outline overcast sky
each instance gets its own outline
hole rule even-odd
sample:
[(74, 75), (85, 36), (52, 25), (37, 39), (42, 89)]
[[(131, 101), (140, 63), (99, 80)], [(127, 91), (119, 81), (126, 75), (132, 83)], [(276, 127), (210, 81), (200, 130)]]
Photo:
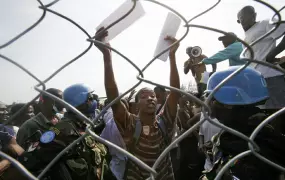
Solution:
[[(84, 33), (67, 21), (48, 12), (46, 17), (36, 28), (8, 47), (1, 49), (0, 53), (12, 59), (21, 64), (42, 80), (46, 78), (62, 65), (69, 61), (89, 46)], [(149, 62), (153, 56), (159, 35), (168, 11), (162, 7), (152, 3), (141, 1), (146, 13), (141, 19), (111, 41), (111, 45), (123, 53), (137, 64), (141, 68)], [(102, 55), (94, 46), (88, 53), (68, 67), (47, 83), (47, 88), (54, 87), (62, 90), (73, 83), (85, 83), (95, 90), (99, 96), (105, 96)], [(125, 0), (62, 0), (50, 8), (73, 19), (91, 34), (95, 34), (95, 29), (100, 22), (122, 4)], [(42, 13), (36, 0), (0, 0), (0, 46), (38, 20)], [(255, 5), (258, 20), (271, 18), (273, 14), (271, 10), (253, 1), (237, 0), (224, 0), (213, 10), (192, 22), (194, 23), (209, 26), (236, 33), (239, 37), (243, 38), (243, 31), (240, 25), (236, 23), (238, 10), (247, 5)], [(26, 102), (32, 99), (37, 93), (33, 87), (37, 82), (22, 71), (0, 58), (0, 85), (0, 100), (6, 103), (19, 102)], [(186, 83), (194, 79), (189, 75), (183, 75), (183, 64), (187, 57), (185, 53), (186, 46), (201, 46), (205, 55), (210, 56), (223, 48), (222, 44), (216, 39), (221, 35), (214, 32), (193, 28), (187, 37), (181, 44), (177, 54), (177, 64), (180, 75), (181, 83)], [(120, 92), (124, 92), (136, 83), (137, 71), (122, 58), (113, 53), (113, 62), (116, 79)], [(160, 0), (178, 11), (188, 19), (215, 3), (215, 0)], [(145, 77), (161, 84), (169, 85), (169, 62), (164, 62), (157, 60), (145, 72)], [(285, 4), (283, 0), (266, 0), (279, 9)], [(218, 63), (218, 71), (228, 67), (228, 62)], [(186, 30), (181, 25), (176, 37), (180, 38)], [(51, 1), (42, 1), (46, 4)], [(151, 86), (144, 83), (142, 86)]]

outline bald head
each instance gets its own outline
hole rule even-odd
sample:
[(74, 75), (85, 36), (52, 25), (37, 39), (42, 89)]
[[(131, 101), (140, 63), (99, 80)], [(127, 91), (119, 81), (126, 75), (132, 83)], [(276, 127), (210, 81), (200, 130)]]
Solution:
[(246, 14), (244, 13), (251, 14), (253, 15), (255, 12), (255, 10), (253, 6), (247, 6), (243, 7), (238, 13), (238, 17), (240, 14)]
[(246, 6), (244, 7), (238, 12), (237, 17), (238, 18), (237, 22), (241, 24), (244, 30), (245, 31), (246, 31), (252, 27), (256, 22), (256, 14), (255, 10), (253, 6)]

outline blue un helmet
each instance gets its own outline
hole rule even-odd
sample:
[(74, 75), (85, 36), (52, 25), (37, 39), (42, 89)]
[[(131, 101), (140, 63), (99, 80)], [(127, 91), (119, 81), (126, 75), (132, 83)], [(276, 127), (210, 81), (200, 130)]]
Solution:
[(79, 107), (78, 106), (83, 104), (88, 101), (89, 94), (93, 92), (89, 87), (83, 84), (74, 84), (65, 89), (63, 93), (63, 97), (64, 101), (65, 101), (71, 105), (75, 107)]
[[(255, 104), (260, 102), (269, 98), (269, 95), (265, 79), (259, 72), (251, 68), (247, 67), (228, 81), (214, 94), (214, 98), (219, 102), (226, 105), (246, 105)], [(210, 77), (208, 81), (206, 93), (209, 93), (214, 90), (215, 87), (227, 77), (239, 68), (241, 66), (233, 66), (224, 71), (220, 71), (215, 73)]]

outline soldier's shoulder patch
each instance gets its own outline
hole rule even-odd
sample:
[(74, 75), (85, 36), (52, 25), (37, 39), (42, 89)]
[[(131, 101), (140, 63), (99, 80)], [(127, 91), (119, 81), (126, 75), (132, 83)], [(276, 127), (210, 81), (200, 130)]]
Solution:
[(50, 127), (49, 130), (53, 131), (56, 135), (59, 135), (60, 134), (60, 130), (58, 128), (54, 127)]

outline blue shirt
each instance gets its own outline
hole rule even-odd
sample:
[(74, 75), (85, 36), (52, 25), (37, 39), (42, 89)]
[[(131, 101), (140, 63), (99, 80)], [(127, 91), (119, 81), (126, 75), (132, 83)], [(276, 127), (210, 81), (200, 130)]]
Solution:
[(8, 145), (10, 141), (14, 135), (14, 134), (13, 130), (5, 126), (4, 127), (1, 123), (0, 128), (0, 142), (1, 148)]
[(207, 65), (208, 64), (213, 64), (229, 59), (229, 65), (232, 66), (236, 66), (245, 64), (246, 61), (240, 59), (240, 55), (243, 49), (242, 44), (241, 42), (235, 42), (227, 47), (223, 50), (220, 51), (214, 55), (208, 58), (203, 59), (202, 62)]
[[(109, 108), (105, 114), (103, 118), (104, 121), (106, 125), (100, 136), (105, 139), (111, 142), (124, 149), (126, 149), (126, 146), (124, 141), (119, 131), (113, 116), (113, 113), (111, 108)], [(107, 147), (109, 148), (109, 152), (111, 155), (112, 156), (117, 156), (119, 159), (124, 160), (126, 157), (126, 155), (122, 154), (117, 150), (111, 147)]]
[[(113, 113), (111, 108), (109, 108), (103, 117), (103, 119), (106, 125), (104, 130), (102, 131), (101, 136), (103, 138), (111, 142), (124, 149), (126, 149), (126, 146), (124, 141), (118, 129), (115, 121), (114, 120)], [(113, 173), (117, 179), (118, 180), (123, 180), (125, 171), (127, 156), (121, 153), (117, 150), (109, 146), (108, 145), (109, 151), (109, 152), (112, 157), (110, 164), (110, 168)]]

